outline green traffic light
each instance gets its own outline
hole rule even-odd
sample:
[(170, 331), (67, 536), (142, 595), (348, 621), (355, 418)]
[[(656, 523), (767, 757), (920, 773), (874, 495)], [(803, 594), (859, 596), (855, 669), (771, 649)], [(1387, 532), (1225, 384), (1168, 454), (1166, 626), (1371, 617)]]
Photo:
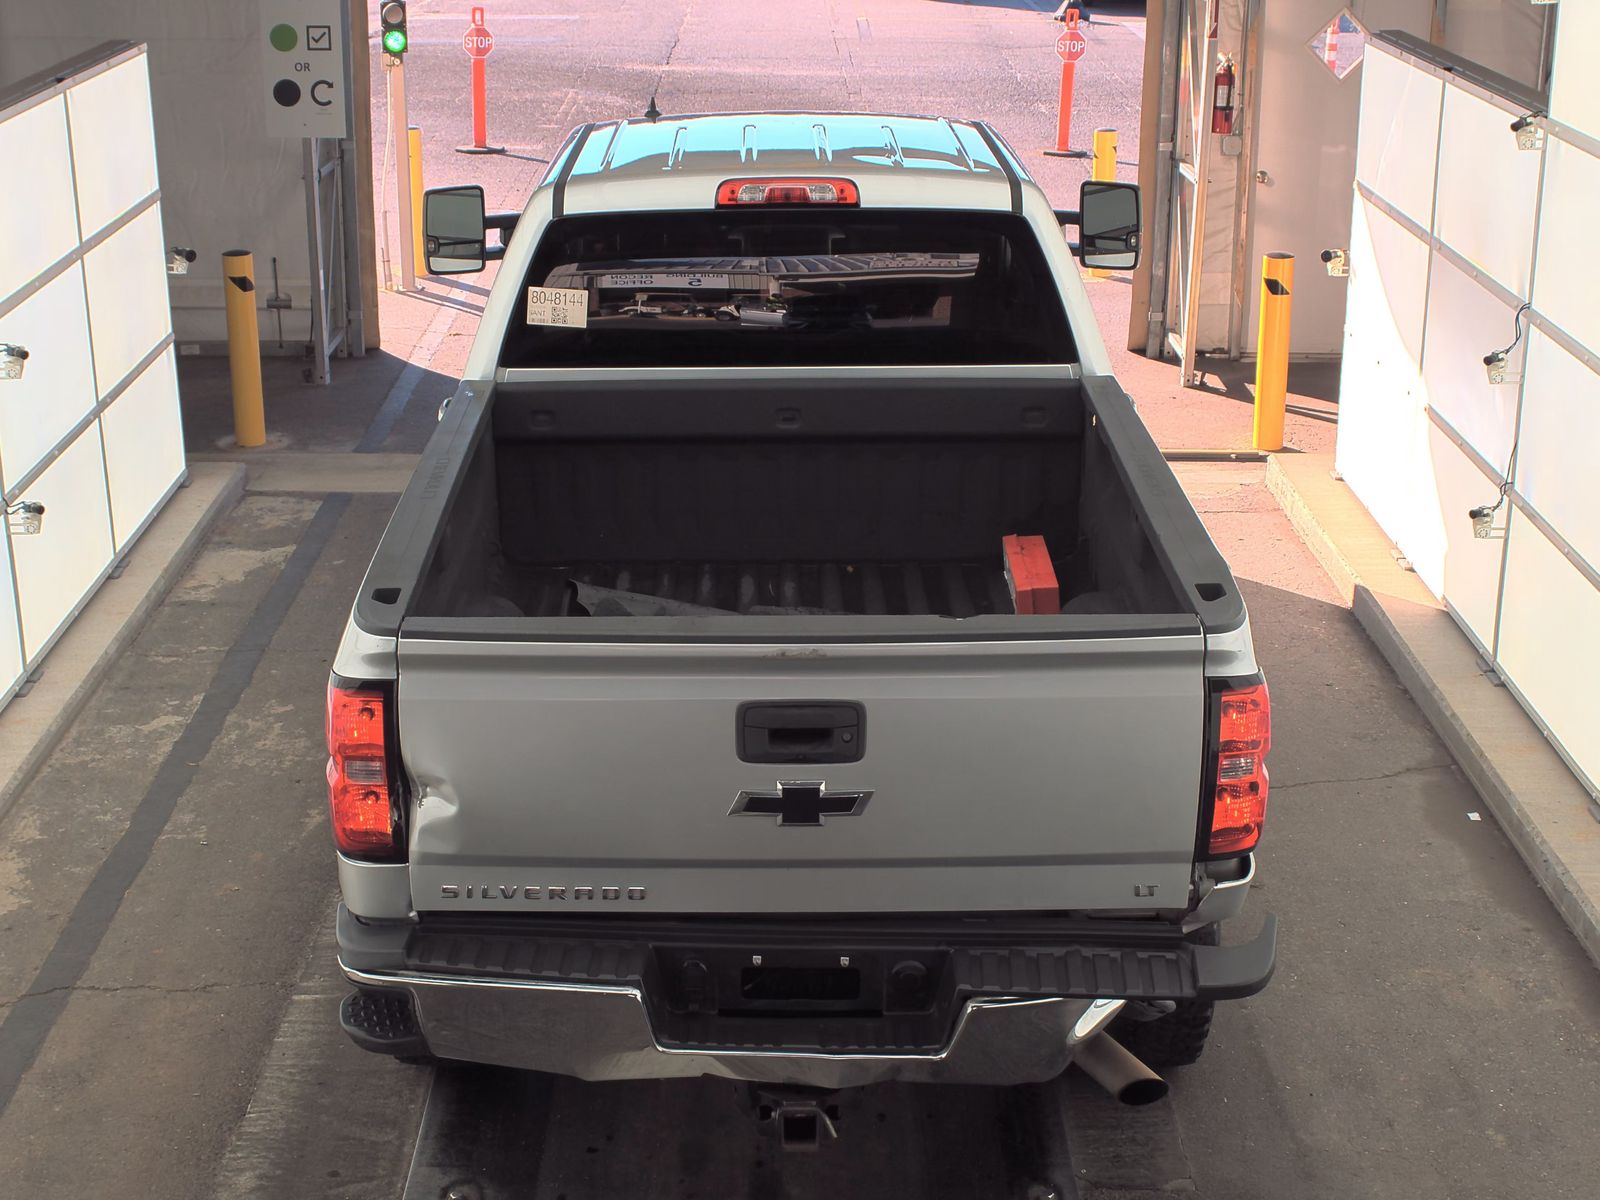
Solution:
[(382, 41), (384, 49), (390, 54), (398, 56), (406, 52), (408, 39), (404, 30), (392, 29), (384, 33)]

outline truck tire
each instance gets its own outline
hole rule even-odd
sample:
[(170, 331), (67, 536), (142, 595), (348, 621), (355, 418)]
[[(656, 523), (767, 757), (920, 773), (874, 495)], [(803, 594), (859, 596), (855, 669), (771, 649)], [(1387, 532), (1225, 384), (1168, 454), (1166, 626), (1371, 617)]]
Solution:
[[(1128, 1051), (1154, 1069), (1165, 1069), (1193, 1064), (1201, 1057), (1210, 1031), (1215, 1002), (1200, 1000), (1179, 1000), (1174, 1011), (1156, 1019), (1141, 1021), (1125, 1015), (1117, 1017), (1109, 1031)], [(1190, 939), (1200, 944), (1219, 945), (1219, 926), (1211, 925), (1195, 932)]]

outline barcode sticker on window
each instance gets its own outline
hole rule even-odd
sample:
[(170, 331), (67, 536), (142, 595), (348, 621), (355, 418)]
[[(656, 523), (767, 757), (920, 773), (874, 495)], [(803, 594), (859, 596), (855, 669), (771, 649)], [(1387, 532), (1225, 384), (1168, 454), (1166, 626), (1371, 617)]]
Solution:
[(586, 328), (589, 302), (587, 288), (548, 288), (530, 287), (528, 291), (527, 324), (532, 325), (581, 328)]

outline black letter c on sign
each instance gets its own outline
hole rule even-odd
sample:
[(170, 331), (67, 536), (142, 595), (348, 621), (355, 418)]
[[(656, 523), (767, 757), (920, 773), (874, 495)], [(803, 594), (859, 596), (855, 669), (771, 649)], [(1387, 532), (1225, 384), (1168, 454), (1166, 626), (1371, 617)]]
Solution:
[(314, 104), (325, 108), (332, 104), (332, 100), (320, 98), (319, 89), (331, 89), (333, 85), (332, 81), (324, 80), (318, 80), (310, 86), (310, 96)]

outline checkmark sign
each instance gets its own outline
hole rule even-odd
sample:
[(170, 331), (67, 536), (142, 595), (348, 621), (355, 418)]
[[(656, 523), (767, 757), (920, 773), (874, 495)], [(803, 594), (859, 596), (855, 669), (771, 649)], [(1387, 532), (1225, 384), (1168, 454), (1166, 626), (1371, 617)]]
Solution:
[(332, 51), (331, 25), (307, 25), (306, 30), (306, 41), (307, 49), (313, 51)]

